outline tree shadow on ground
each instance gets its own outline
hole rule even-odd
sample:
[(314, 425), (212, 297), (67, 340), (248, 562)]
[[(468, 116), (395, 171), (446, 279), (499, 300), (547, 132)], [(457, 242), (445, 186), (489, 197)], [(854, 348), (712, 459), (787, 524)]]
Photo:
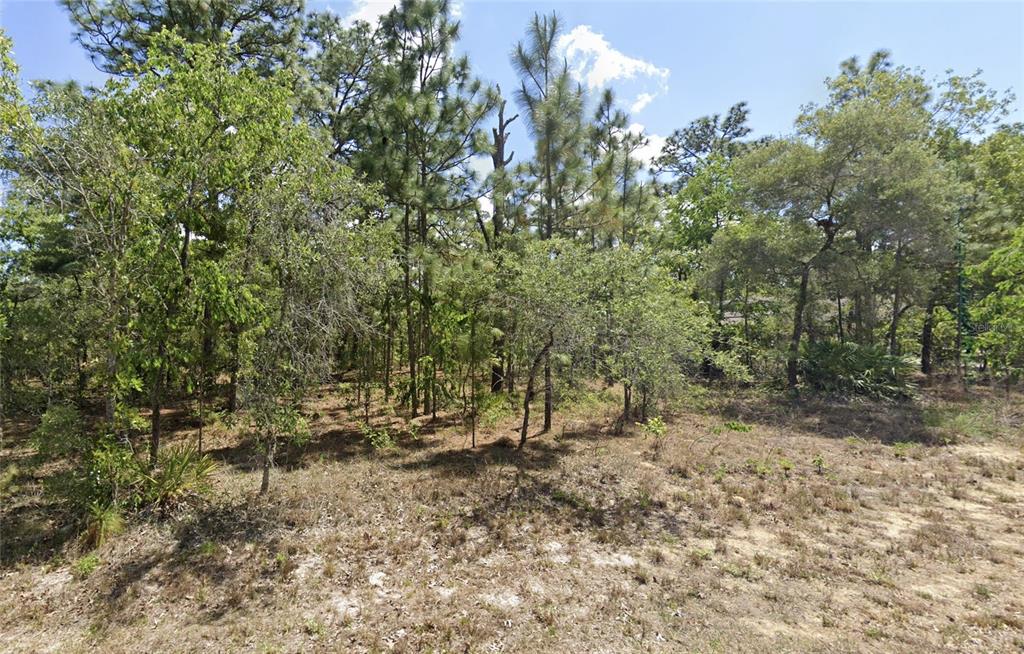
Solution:
[(722, 415), (727, 418), (768, 425), (785, 430), (837, 439), (858, 438), (889, 444), (897, 442), (913, 442), (926, 445), (944, 444), (938, 433), (926, 423), (924, 408), (919, 402), (911, 400), (889, 402), (881, 401), (832, 399), (820, 397), (807, 397), (798, 399), (782, 398), (730, 399), (721, 408)]
[(79, 532), (77, 523), (57, 502), (47, 501), (43, 498), (36, 498), (15, 504), (12, 499), (8, 498), (0, 515), (0, 529), (3, 533), (0, 537), (0, 569), (9, 568), (18, 564), (40, 564), (50, 559), (68, 543), (74, 540)]
[[(378, 452), (359, 429), (342, 426), (335, 426), (319, 433), (306, 442), (298, 443), (283, 441), (279, 444), (275, 460), (275, 467), (288, 471), (305, 468), (311, 465), (325, 461), (343, 461), (371, 455)], [(241, 471), (252, 472), (261, 468), (263, 461), (262, 454), (254, 439), (250, 437), (230, 446), (207, 450), (207, 454), (219, 462)], [(399, 455), (406, 454), (436, 447), (444, 439), (436, 435), (441, 428), (436, 427), (429, 430), (423, 429), (416, 438), (397, 433), (394, 452)]]
[(109, 574), (108, 590), (105, 596), (108, 612), (112, 616), (134, 600), (130, 591), (150, 576), (159, 567), (158, 577), (162, 587), (176, 583), (188, 583), (189, 578), (200, 577), (216, 585), (228, 583), (242, 573), (237, 560), (229, 555), (230, 551), (251, 542), (262, 542), (272, 550), (276, 547), (272, 532), (281, 525), (281, 505), (265, 500), (246, 497), (229, 503), (205, 503), (197, 509), (180, 518), (174, 529), (175, 542), (170, 551), (165, 547), (154, 547), (139, 557), (125, 557), (125, 562)]
[[(576, 477), (572, 473), (554, 477), (542, 470), (521, 468), (502, 487), (500, 492), (479, 495), (479, 499), (466, 519), (467, 523), (486, 527), (491, 537), (500, 540), (508, 537), (508, 531), (502, 528), (502, 523), (507, 520), (530, 522), (530, 514), (559, 516), (558, 523), (567, 528), (594, 533), (599, 542), (626, 544), (634, 544), (649, 537), (662, 538), (668, 535), (678, 538), (686, 534), (691, 526), (685, 515), (640, 490), (608, 485)], [(527, 532), (512, 530), (527, 540), (531, 539)]]
[(407, 470), (422, 470), (429, 469), (441, 471), (445, 474), (466, 478), (476, 476), (482, 468), (492, 465), (507, 465), (529, 470), (547, 469), (555, 467), (560, 457), (574, 450), (568, 443), (548, 440), (538, 440), (542, 432), (535, 435), (533, 440), (528, 440), (526, 446), (522, 449), (517, 448), (515, 442), (508, 438), (503, 438), (481, 445), (474, 449), (465, 448), (441, 450), (423, 458), (419, 458), (403, 462), (397, 467)]

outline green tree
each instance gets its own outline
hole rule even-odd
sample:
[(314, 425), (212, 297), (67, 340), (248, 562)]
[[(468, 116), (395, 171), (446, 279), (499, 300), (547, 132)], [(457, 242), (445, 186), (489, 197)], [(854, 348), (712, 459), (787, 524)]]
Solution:
[(186, 42), (227, 45), (238, 59), (265, 71), (274, 70), (293, 60), (298, 43), (304, 4), (303, 0), (61, 0), (75, 27), (75, 37), (101, 69), (114, 74), (130, 74), (146, 62), (152, 46), (163, 30), (175, 30)]
[[(824, 272), (843, 252), (860, 249), (869, 253), (881, 237), (893, 239), (897, 252), (908, 243), (909, 234), (925, 235), (948, 215), (948, 195), (954, 184), (944, 176), (941, 163), (928, 145), (929, 114), (922, 102), (928, 92), (920, 78), (900, 68), (890, 71), (879, 62), (869, 75), (851, 73), (848, 66), (838, 78), (829, 81), (830, 100), (822, 106), (811, 105), (797, 118), (797, 136), (778, 140), (755, 149), (741, 160), (740, 173), (754, 206), (816, 229), (818, 242), (815, 251), (801, 262), (787, 352), (787, 379), (791, 388), (797, 384), (800, 343), (808, 324), (806, 313), (810, 297), (812, 271)], [(899, 318), (901, 298), (898, 285), (894, 299), (894, 321)], [(865, 312), (862, 305), (856, 313), (859, 321)]]
[[(515, 317), (515, 327), (507, 340), (525, 366), (528, 361), (523, 407), (523, 420), (520, 432), (520, 448), (526, 443), (536, 377), (542, 364), (553, 352), (569, 357), (578, 355), (592, 342), (595, 326), (591, 304), (588, 300), (589, 268), (585, 251), (571, 241), (558, 238), (525, 242), (523, 254), (505, 268), (506, 310)], [(551, 429), (550, 422), (545, 422), (544, 431)]]

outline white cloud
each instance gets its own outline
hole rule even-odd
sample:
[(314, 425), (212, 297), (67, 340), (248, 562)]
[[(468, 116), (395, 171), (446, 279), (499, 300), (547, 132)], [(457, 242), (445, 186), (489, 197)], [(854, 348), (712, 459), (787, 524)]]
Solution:
[(469, 159), (468, 164), (468, 168), (475, 173), (478, 181), (482, 181), (493, 171), (493, 162), (490, 155), (478, 155)]
[[(388, 12), (399, 4), (398, 0), (353, 0), (352, 8), (345, 16), (344, 20), (346, 25), (350, 25), (360, 20), (367, 22), (375, 26), (379, 18)], [(463, 0), (452, 0), (449, 5), (451, 18), (458, 20), (461, 16), (463, 9)]]
[(631, 133), (645, 136), (647, 140), (646, 144), (635, 151), (633, 156), (642, 161), (645, 166), (650, 166), (652, 160), (660, 154), (667, 138), (656, 134), (646, 133), (644, 125), (637, 123), (632, 123), (626, 130)]
[(347, 25), (351, 25), (358, 21), (365, 21), (375, 26), (380, 17), (385, 14), (398, 4), (396, 1), (378, 0), (354, 0), (352, 8), (345, 16), (344, 20)]
[(478, 204), (482, 212), (487, 215), (493, 215), (494, 207), (493, 202), (489, 194), (485, 194), (478, 199)]
[(637, 113), (643, 110), (650, 102), (654, 100), (657, 96), (653, 94), (644, 92), (639, 94), (630, 107), (630, 113)]
[[(468, 167), (475, 175), (478, 182), (483, 182), (493, 170), (493, 163), (490, 155), (480, 155), (471, 158), (468, 162)], [(493, 202), (489, 192), (480, 197), (478, 201), (478, 205), (483, 212), (489, 215), (493, 214)]]
[(613, 48), (604, 35), (596, 32), (589, 25), (579, 25), (568, 33), (560, 37), (556, 45), (566, 59), (571, 73), (578, 81), (593, 89), (600, 89), (610, 86), (632, 98), (629, 103), (632, 112), (639, 112), (658, 96), (668, 91), (669, 68), (661, 68), (650, 62), (629, 56)]

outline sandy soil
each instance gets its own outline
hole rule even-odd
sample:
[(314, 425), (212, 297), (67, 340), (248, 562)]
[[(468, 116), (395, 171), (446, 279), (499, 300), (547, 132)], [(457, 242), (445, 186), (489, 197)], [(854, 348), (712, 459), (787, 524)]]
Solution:
[[(421, 422), (417, 439), (403, 437), (395, 449), (379, 453), (368, 446), (337, 397), (325, 396), (312, 404), (314, 440), (284, 455), (267, 498), (257, 497), (259, 463), (236, 429), (207, 429), (219, 465), (213, 494), (168, 516), (133, 520), (125, 533), (98, 549), (96, 570), (83, 574), (81, 546), (48, 515), (37, 479), (28, 479), (2, 509), (7, 546), (0, 572), (0, 650), (11, 652), (360, 652), (364, 651), (519, 652), (826, 652), (1024, 652), (1024, 397), (951, 399), (927, 394), (911, 405), (813, 401), (793, 403), (750, 392), (706, 391), (684, 399), (667, 418), (667, 436), (658, 439), (637, 428), (615, 435), (613, 397), (596, 397), (560, 412), (552, 433), (534, 435), (522, 453), (510, 447), (516, 416), (498, 416), (481, 432), (477, 449), (469, 451), (467, 429), (453, 417)], [(407, 431), (402, 417), (378, 415), (374, 422)]]

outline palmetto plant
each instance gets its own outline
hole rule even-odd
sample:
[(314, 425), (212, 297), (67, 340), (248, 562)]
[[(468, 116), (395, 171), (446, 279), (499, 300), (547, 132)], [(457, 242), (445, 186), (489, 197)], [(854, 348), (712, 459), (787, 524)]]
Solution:
[(910, 397), (913, 387), (910, 378), (914, 363), (903, 357), (890, 355), (879, 347), (827, 341), (805, 345), (801, 362), (801, 370), (805, 383), (813, 388), (828, 393), (861, 395), (880, 398), (896, 399)]

